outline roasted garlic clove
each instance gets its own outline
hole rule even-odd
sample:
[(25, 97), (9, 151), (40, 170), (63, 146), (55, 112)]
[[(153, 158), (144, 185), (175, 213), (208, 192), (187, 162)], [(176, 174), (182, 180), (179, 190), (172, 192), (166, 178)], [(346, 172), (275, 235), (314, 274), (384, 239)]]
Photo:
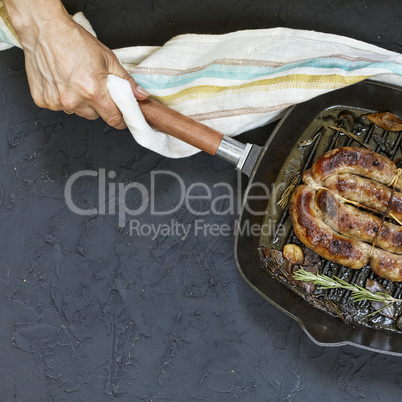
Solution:
[(286, 244), (283, 249), (283, 257), (293, 265), (299, 264), (303, 264), (304, 260), (304, 255), (303, 251), (300, 246), (293, 244)]

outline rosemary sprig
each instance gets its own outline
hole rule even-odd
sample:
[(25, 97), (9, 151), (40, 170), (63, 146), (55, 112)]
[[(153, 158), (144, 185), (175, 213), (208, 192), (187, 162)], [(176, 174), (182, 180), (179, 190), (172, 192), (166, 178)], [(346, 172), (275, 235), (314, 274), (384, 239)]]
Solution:
[(300, 177), (300, 173), (296, 173), (291, 180), (290, 184), (288, 186), (282, 194), (279, 200), (276, 205), (278, 205), (283, 209), (285, 209), (295, 188), (297, 185)]
[(366, 289), (358, 285), (353, 285), (335, 276), (331, 277), (321, 274), (315, 274), (305, 271), (302, 267), (299, 270), (295, 271), (293, 275), (296, 280), (313, 283), (314, 284), (320, 286), (320, 289), (346, 289), (352, 291), (352, 297), (355, 302), (366, 300), (377, 302), (385, 303), (387, 308), (394, 303), (398, 303), (402, 302), (402, 299), (397, 299), (386, 293), (382, 292), (377, 292), (373, 293)]

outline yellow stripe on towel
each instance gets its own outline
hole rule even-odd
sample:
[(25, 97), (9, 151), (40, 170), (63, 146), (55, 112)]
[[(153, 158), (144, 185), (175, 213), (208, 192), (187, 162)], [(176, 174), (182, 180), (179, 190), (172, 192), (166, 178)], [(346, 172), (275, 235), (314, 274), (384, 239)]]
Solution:
[(305, 89), (312, 90), (332, 90), (344, 87), (361, 81), (370, 77), (366, 75), (362, 76), (344, 76), (339, 74), (323, 75), (294, 74), (284, 76), (259, 80), (238, 85), (230, 86), (208, 85), (200, 85), (184, 89), (174, 94), (161, 96), (154, 96), (152, 97), (167, 105), (172, 106), (186, 101), (206, 99), (226, 93), (232, 95), (256, 92), (264, 92), (293, 89), (301, 90)]
[(14, 29), (9, 18), (6, 8), (3, 4), (0, 4), (0, 17), (3, 21), (6, 26), (13, 36), (15, 37), (18, 42), (20, 42), (19, 38)]

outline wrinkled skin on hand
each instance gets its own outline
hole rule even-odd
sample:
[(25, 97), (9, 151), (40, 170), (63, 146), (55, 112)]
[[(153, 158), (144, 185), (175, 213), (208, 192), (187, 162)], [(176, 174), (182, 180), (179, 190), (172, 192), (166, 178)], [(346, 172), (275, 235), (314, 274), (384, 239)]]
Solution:
[(64, 10), (56, 12), (55, 18), (32, 22), (24, 29), (16, 30), (20, 38), (25, 56), (26, 71), (32, 96), (36, 104), (40, 107), (55, 110), (64, 110), (92, 120), (101, 116), (106, 123), (118, 129), (126, 128), (122, 115), (110, 97), (106, 85), (107, 75), (113, 74), (129, 81), (137, 99), (141, 100), (147, 98), (146, 92), (139, 88), (134, 80), (120, 64), (113, 52), (105, 46), (96, 38), (73, 20)]

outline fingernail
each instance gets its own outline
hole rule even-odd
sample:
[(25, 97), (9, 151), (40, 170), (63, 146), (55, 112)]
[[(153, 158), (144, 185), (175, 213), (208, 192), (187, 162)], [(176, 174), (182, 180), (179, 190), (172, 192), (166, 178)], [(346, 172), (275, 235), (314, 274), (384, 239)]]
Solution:
[(138, 88), (136, 88), (138, 92), (139, 92), (145, 96), (149, 96), (150, 95), (143, 87), (139, 86), (136, 87)]

